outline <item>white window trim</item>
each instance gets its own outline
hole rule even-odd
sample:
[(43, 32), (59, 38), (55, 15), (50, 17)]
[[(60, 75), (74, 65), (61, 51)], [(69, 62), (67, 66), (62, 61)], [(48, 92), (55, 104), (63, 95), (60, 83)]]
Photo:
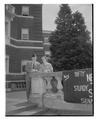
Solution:
[(45, 55), (51, 55), (51, 52), (49, 51), (45, 51)]
[[(21, 39), (25, 40), (29, 40), (29, 29), (27, 28), (22, 28), (21, 30)], [(27, 30), (28, 32), (27, 34), (23, 33), (25, 34), (22, 33), (23, 31), (23, 30)], [(27, 39), (24, 39), (23, 35), (27, 35)]]
[(21, 40), (10, 37), (11, 40), (18, 42), (24, 42), (37, 43), (43, 43), (43, 41), (31, 40)]
[(12, 75), (24, 75), (24, 73), (10, 73), (10, 72), (7, 74)]
[(43, 50), (45, 48), (41, 47), (36, 47), (24, 46), (26, 47), (22, 46), (18, 46), (10, 44), (9, 46), (19, 49), (34, 49)]
[[(7, 20), (5, 21), (8, 24), (8, 31), (7, 31), (7, 36), (5, 32), (5, 39), (7, 39), (6, 44), (10, 44), (11, 24), (10, 20)], [(6, 26), (5, 26), (5, 29), (6, 29)], [(6, 25), (6, 24), (5, 25)]]
[(44, 37), (44, 43), (48, 43), (49, 41), (49, 37)]
[(34, 19), (34, 17), (32, 16), (24, 16), (15, 14), (16, 17), (23, 18), (27, 18)]
[[(6, 70), (6, 74), (8, 74), (9, 73), (9, 56), (8, 55), (6, 55), (7, 60), (8, 59), (8, 65), (7, 65), (7, 68), (5, 67)], [(5, 61), (6, 62), (6, 61)], [(6, 64), (7, 64), (7, 63)]]
[(22, 60), (21, 63), (21, 73), (27, 73), (22, 71), (22, 66), (28, 64), (26, 63), (31, 61), (29, 60)]
[(52, 45), (48, 42), (46, 43), (43, 44), (45, 45)]

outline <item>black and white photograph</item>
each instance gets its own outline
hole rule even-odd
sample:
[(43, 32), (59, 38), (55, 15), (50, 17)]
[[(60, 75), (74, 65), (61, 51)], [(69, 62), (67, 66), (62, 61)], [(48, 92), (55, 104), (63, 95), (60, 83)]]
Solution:
[(94, 4), (70, 4), (66, 3), (58, 4), (22, 4), (4, 4), (5, 22), (4, 20), (5, 28), (5, 82), (5, 117), (13, 116), (17, 117), (18, 116), (94, 116), (94, 100), (93, 63), (93, 14)]

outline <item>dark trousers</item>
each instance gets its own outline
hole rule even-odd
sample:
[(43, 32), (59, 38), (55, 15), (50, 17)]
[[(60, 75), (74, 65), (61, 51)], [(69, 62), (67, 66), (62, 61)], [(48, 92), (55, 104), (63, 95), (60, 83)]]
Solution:
[(27, 100), (28, 100), (30, 95), (31, 89), (31, 80), (28, 73), (27, 73), (25, 77), (26, 81), (26, 92)]

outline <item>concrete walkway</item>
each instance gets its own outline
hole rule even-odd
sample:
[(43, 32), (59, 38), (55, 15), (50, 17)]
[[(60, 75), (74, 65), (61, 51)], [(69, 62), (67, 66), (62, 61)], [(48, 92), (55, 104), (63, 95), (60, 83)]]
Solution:
[(26, 115), (31, 115), (36, 113), (42, 110), (41, 108), (37, 107), (37, 105), (35, 104), (31, 104), (27, 102), (26, 97), (26, 92), (24, 91), (17, 91), (19, 92), (14, 92), (6, 93), (6, 116), (12, 115), (11, 116)]
[[(60, 115), (92, 115), (92, 111), (91, 106), (87, 106), (87, 108), (90, 110), (86, 110), (85, 105), (84, 103), (84, 105), (80, 104), (76, 104), (68, 103), (66, 102), (62, 103), (58, 101), (56, 103), (55, 99), (53, 103), (53, 99), (46, 99), (44, 100), (48, 103), (46, 104), (52, 107), (43, 109), (39, 107), (35, 104), (28, 103), (26, 99), (26, 92), (24, 91), (19, 91), (17, 92), (12, 92), (6, 93), (6, 116), (33, 116), (38, 115), (36, 116), (41, 115), (39, 116), (44, 115), (44, 116), (47, 115), (53, 115), (53, 116), (57, 115), (55, 116)], [(58, 109), (54, 109), (56, 108), (53, 106), (57, 106), (58, 108)], [(59, 108), (62, 108), (62, 110), (60, 109)], [(79, 109), (81, 110), (78, 110)]]

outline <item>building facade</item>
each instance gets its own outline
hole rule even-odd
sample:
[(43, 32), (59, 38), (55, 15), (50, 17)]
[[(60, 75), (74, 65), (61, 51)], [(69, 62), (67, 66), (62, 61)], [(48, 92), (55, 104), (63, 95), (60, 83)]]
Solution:
[[(5, 40), (6, 48), (9, 44), (10, 46), (10, 29), (11, 21), (13, 21), (13, 19), (15, 16), (15, 8), (12, 6), (7, 4), (6, 6), (5, 4)], [(5, 59), (6, 63), (5, 61), (6, 65), (6, 72), (8, 75), (9, 71), (9, 56), (10, 55), (6, 54)]]
[[(5, 36), (6, 42), (6, 72), (7, 74), (12, 73), (21, 73), (25, 72), (25, 66), (27, 62), (31, 60), (32, 54), (33, 53), (35, 53), (38, 57), (38, 61), (40, 62), (41, 55), (42, 57), (44, 53), (43, 39), (42, 28), (42, 5), (40, 4), (13, 4), (11, 5), (5, 5), (5, 30), (6, 38)], [(9, 12), (10, 19), (8, 21), (7, 18)], [(6, 22), (7, 21), (9, 22)]]

